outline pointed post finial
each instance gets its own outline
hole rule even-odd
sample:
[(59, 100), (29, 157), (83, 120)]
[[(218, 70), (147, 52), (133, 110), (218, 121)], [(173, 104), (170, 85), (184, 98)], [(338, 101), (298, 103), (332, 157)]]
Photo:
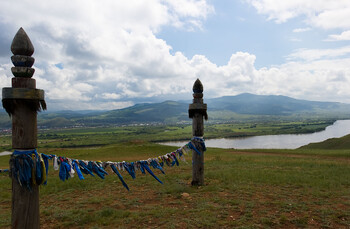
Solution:
[(11, 45), (11, 50), (14, 55), (11, 58), (12, 62), (14, 65), (11, 70), (14, 76), (17, 77), (31, 78), (36, 70), (33, 68), (31, 68), (34, 63), (35, 59), (31, 56), (34, 52), (34, 47), (30, 39), (22, 27), (21, 27), (15, 35)]
[[(206, 121), (207, 119), (208, 121), (207, 109), (206, 104), (203, 104), (203, 85), (199, 79), (197, 78), (193, 85), (193, 103), (194, 104), (190, 105), (189, 112), (189, 118), (193, 118), (195, 113), (199, 113), (203, 115)], [(202, 104), (203, 105), (198, 105), (198, 104)]]
[(199, 81), (198, 77), (193, 86), (193, 92), (196, 93), (203, 93), (203, 86), (200, 80)]
[(14, 55), (18, 55), (31, 56), (34, 52), (34, 47), (30, 39), (22, 27), (21, 27), (16, 34), (13, 39), (11, 46), (11, 50)]

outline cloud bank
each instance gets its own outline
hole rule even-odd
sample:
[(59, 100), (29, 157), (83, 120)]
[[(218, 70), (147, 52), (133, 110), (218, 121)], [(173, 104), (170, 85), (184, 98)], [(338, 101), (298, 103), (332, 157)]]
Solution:
[[(182, 53), (172, 49), (164, 40), (157, 38), (157, 33), (165, 27), (175, 27), (180, 31), (203, 30), (203, 22), (211, 17), (215, 17), (215, 7), (204, 0), (161, 0), (95, 1), (91, 0), (65, 1), (23, 1), (3, 2), (0, 11), (0, 29), (5, 32), (0, 35), (0, 87), (9, 86), (12, 78), (9, 48), (13, 37), (20, 26), (24, 28), (34, 44), (35, 52), (33, 56), (36, 60), (34, 66), (36, 70), (34, 77), (37, 81), (37, 87), (45, 90), (47, 103), (50, 109), (117, 109), (132, 105), (138, 102), (148, 102), (167, 99), (175, 100), (191, 99), (191, 89), (196, 78), (200, 78), (204, 86), (205, 98), (216, 97), (247, 92), (259, 94), (281, 94), (305, 99), (350, 102), (350, 82), (349, 47), (333, 50), (303, 49), (290, 54), (283, 65), (258, 69), (254, 65), (256, 58), (254, 54), (243, 52), (233, 53), (226, 65), (218, 66), (203, 55), (198, 55), (188, 58)], [(247, 1), (254, 6), (259, 13), (268, 15), (268, 19), (281, 23), (301, 15), (306, 15), (305, 28), (318, 27), (325, 29), (330, 28), (350, 28), (350, 21), (331, 24), (332, 20), (340, 21), (350, 7), (347, 1), (338, 1), (341, 6), (320, 0), (318, 8), (304, 1), (257, 1)], [(294, 32), (303, 32), (299, 29)]]

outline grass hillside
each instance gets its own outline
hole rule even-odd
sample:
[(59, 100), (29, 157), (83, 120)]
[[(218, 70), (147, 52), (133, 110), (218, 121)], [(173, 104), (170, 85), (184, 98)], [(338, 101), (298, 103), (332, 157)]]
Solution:
[[(40, 188), (40, 218), (41, 228), (212, 228), (350, 228), (350, 178), (350, 161), (344, 155), (350, 156), (348, 151), (342, 156), (334, 156), (334, 152), (306, 150), (263, 152), (247, 152), (209, 148), (205, 154), (205, 185), (201, 187), (191, 187), (192, 170), (191, 155), (186, 156), (187, 163), (180, 161), (180, 166), (165, 167), (165, 173), (152, 169), (164, 185), (159, 184), (152, 176), (137, 171), (135, 181), (125, 171), (121, 171), (122, 175), (130, 188), (130, 193), (122, 186), (116, 175), (107, 167), (109, 175), (103, 180), (97, 177), (85, 176), (85, 180), (80, 181), (76, 175), (63, 183), (58, 177), (58, 171), (54, 171), (51, 161), (47, 185)], [(92, 148), (54, 149), (38, 148), (39, 152), (56, 154), (80, 159), (110, 161), (134, 161), (164, 154), (177, 148), (138, 141), (131, 144), (118, 144)], [(9, 228), (11, 219), (11, 181), (7, 174), (0, 173), (0, 228)], [(0, 160), (0, 168), (8, 166), (9, 156), (2, 156)]]
[(152, 104), (148, 103), (144, 104), (137, 104), (131, 107), (126, 108), (117, 110), (113, 110), (96, 117), (96, 121), (101, 120), (107, 120), (116, 123), (122, 123), (145, 122), (152, 122), (173, 123), (184, 120), (188, 120), (188, 104), (171, 101), (164, 101), (166, 102)]
[(316, 143), (311, 143), (305, 146), (300, 147), (303, 149), (335, 149), (333, 150), (340, 149), (350, 149), (350, 135), (346, 135), (346, 136), (339, 138), (334, 138), (328, 139), (322, 142)]
[[(122, 186), (118, 178), (110, 169), (106, 168), (109, 175), (104, 179), (88, 176), (82, 181), (76, 176), (64, 182), (58, 179), (58, 171), (54, 171), (50, 162), (48, 185), (40, 187), (40, 228), (218, 228), (350, 228), (350, 150), (299, 149), (295, 150), (241, 150), (209, 148), (205, 153), (205, 185), (201, 187), (191, 187), (192, 169), (191, 154), (186, 155), (186, 162), (180, 161), (180, 166), (165, 167), (165, 174), (152, 168), (155, 174), (164, 184), (160, 184), (151, 176), (136, 172), (136, 179), (132, 179), (126, 171), (120, 171), (130, 189), (130, 193)], [(117, 161), (134, 161), (146, 159), (174, 151), (177, 147), (165, 146), (149, 142), (155, 140), (183, 138), (191, 139), (191, 126), (137, 126), (121, 127), (47, 130), (40, 131), (38, 143), (38, 152), (86, 160)], [(0, 173), (0, 228), (9, 228), (11, 219), (11, 181), (6, 173)], [(277, 131), (275, 126), (254, 126), (240, 123), (240, 126), (208, 126), (205, 131), (214, 134), (222, 128), (227, 128), (244, 131)], [(0, 137), (0, 147), (10, 147), (11, 136), (5, 135)], [(10, 156), (0, 156), (0, 169), (8, 168)], [(294, 125), (285, 125), (277, 128), (307, 128), (302, 123)]]

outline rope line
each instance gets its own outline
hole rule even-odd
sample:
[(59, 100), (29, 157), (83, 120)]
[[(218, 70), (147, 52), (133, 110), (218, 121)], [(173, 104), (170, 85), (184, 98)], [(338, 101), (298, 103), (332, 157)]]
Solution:
[(179, 167), (179, 159), (185, 161), (184, 155), (188, 154), (189, 151), (195, 152), (199, 155), (206, 150), (204, 139), (199, 137), (194, 137), (187, 144), (170, 153), (145, 160), (141, 160), (132, 162), (92, 161), (73, 159), (52, 154), (48, 154), (38, 153), (36, 149), (24, 151), (15, 150), (12, 155), (11, 160), (13, 160), (12, 167), (9, 169), (1, 169), (0, 173), (7, 172), (11, 172), (20, 185), (26, 187), (31, 190), (32, 185), (46, 185), (49, 165), (49, 160), (51, 160), (53, 165), (53, 169), (59, 172), (59, 178), (64, 181), (74, 177), (75, 172), (80, 180), (85, 180), (84, 175), (98, 176), (103, 180), (108, 173), (105, 169), (109, 166), (113, 172), (117, 175), (123, 186), (129, 191), (129, 188), (120, 172), (121, 171), (126, 171), (134, 180), (136, 177), (136, 171), (140, 170), (142, 174), (146, 174), (146, 172), (161, 184), (163, 183), (154, 173), (150, 168), (157, 169), (163, 174), (165, 174), (163, 167), (166, 165), (171, 167), (175, 165)]

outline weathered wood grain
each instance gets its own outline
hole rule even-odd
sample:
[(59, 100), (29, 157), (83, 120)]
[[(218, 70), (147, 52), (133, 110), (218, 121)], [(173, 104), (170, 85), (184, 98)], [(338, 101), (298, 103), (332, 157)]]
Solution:
[[(193, 85), (193, 103), (189, 105), (189, 117), (192, 118), (192, 137), (204, 137), (204, 118), (207, 119), (207, 104), (203, 104), (203, 85), (198, 78)], [(201, 149), (197, 149), (201, 152), (200, 156), (198, 153), (193, 152), (192, 157), (192, 180), (191, 184), (194, 186), (200, 186), (204, 185), (204, 151)]]
[[(11, 50), (14, 55), (12, 58), (15, 67), (12, 68), (12, 73), (16, 77), (12, 79), (12, 88), (3, 88), (2, 93), (3, 105), (6, 110), (12, 116), (12, 148), (16, 150), (32, 150), (37, 148), (37, 113), (39, 104), (44, 103), (44, 91), (36, 88), (36, 84), (35, 80), (31, 78), (34, 73), (34, 69), (30, 67), (34, 62), (34, 58), (28, 57), (33, 54), (34, 48), (29, 38), (21, 27), (14, 38), (11, 46)], [(12, 214), (11, 221), (13, 229), (36, 229), (40, 227), (39, 208), (39, 186), (33, 183), (30, 190), (26, 187), (22, 187), (12, 173), (14, 165), (14, 155), (12, 155), (10, 161), (10, 173), (12, 180)], [(35, 161), (34, 166), (35, 169)]]

